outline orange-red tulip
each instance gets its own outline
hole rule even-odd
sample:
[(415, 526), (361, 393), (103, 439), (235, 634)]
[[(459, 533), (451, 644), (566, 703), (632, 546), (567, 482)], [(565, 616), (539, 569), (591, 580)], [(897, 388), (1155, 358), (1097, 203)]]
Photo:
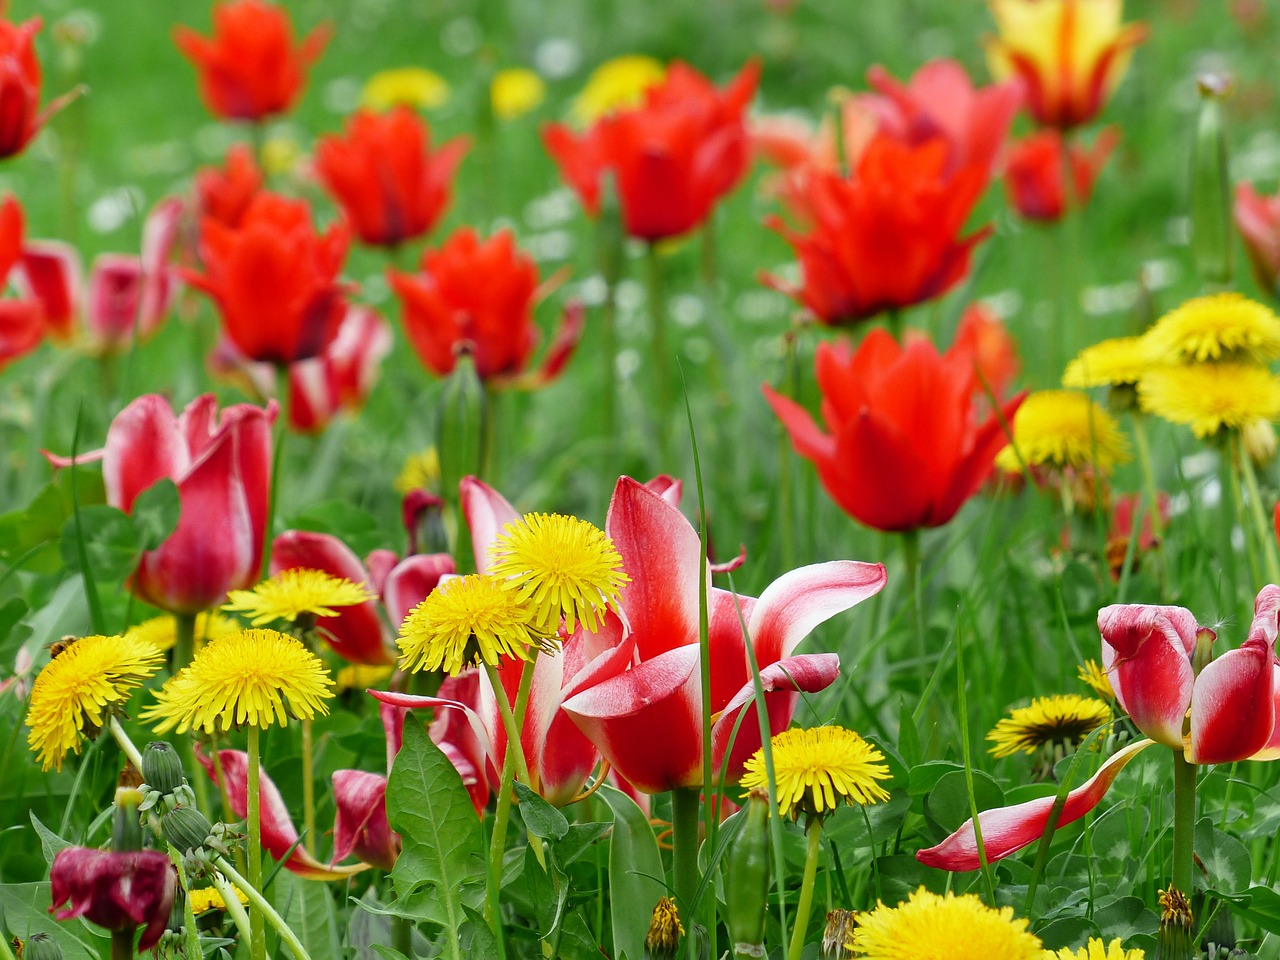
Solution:
[[(45, 328), (39, 303), (32, 297), (0, 299), (0, 368), (34, 350), (43, 339)], [(0, 205), (0, 290), (4, 287), (10, 272), (18, 262), (22, 252), (24, 224), (23, 212), (17, 200), (7, 195)]]
[[(829, 433), (824, 433), (800, 405), (765, 386), (765, 396), (786, 428), (798, 453), (814, 462), (823, 485), (838, 505), (858, 521), (881, 531), (903, 531), (946, 524), (981, 485), (990, 472), (995, 455), (1008, 441), (996, 415), (979, 424), (974, 409), (975, 358), (970, 350), (955, 346), (942, 355), (923, 337), (902, 347), (883, 329), (873, 329), (854, 353), (847, 344), (820, 343), (816, 355), (816, 379), (823, 396), (822, 415)], [(1003, 407), (1002, 416), (1007, 424), (1022, 401), (1021, 394)]]
[[(1061, 218), (1068, 206), (1082, 206), (1088, 201), (1096, 178), (1119, 139), (1119, 132), (1112, 126), (1103, 130), (1089, 149), (1066, 143), (1058, 130), (1044, 130), (1013, 144), (1005, 161), (1005, 184), (1010, 201), (1021, 216), (1027, 219), (1045, 222), (1055, 221)], [(1071, 174), (1070, 197), (1066, 195), (1063, 157), (1065, 152), (1069, 158)]]
[(603, 177), (607, 171), (613, 174), (627, 234), (649, 241), (685, 234), (705, 221), (717, 201), (735, 187), (747, 170), (750, 150), (743, 114), (757, 86), (760, 70), (758, 62), (749, 63), (722, 92), (688, 64), (672, 63), (662, 83), (647, 90), (642, 106), (609, 114), (580, 136), (558, 123), (544, 128), (544, 144), (592, 217), (599, 213)]
[(180, 51), (197, 67), (201, 97), (211, 113), (223, 119), (257, 121), (290, 110), (303, 89), (305, 73), (325, 48), (331, 31), (327, 25), (318, 27), (295, 45), (292, 26), (285, 7), (261, 0), (233, 0), (213, 7), (213, 37), (206, 37), (183, 25), (175, 28), (173, 38)]
[(244, 144), (235, 144), (227, 152), (223, 167), (205, 167), (195, 174), (195, 191), (198, 216), (219, 221), (229, 227), (238, 227), (251, 202), (263, 186), (263, 176), (254, 159), (251, 148)]
[(431, 231), (449, 203), (451, 180), (469, 145), (465, 138), (458, 138), (432, 150), (428, 126), (413, 110), (402, 106), (383, 114), (361, 109), (348, 120), (345, 136), (332, 135), (321, 138), (316, 148), (315, 165), (321, 181), (342, 208), (358, 237), (368, 245), (393, 246)]
[(34, 48), (34, 36), (43, 27), (40, 18), (34, 18), (21, 24), (15, 24), (0, 18), (0, 158), (11, 157), (21, 152), (52, 113), (59, 109), (61, 102), (53, 104), (42, 113), (39, 109), (41, 79), (41, 67)]
[(1242, 182), (1237, 185), (1234, 208), (1234, 217), (1237, 229), (1241, 235), (1259, 286), (1273, 297), (1280, 297), (1280, 192), (1272, 197), (1261, 196), (1249, 182)]

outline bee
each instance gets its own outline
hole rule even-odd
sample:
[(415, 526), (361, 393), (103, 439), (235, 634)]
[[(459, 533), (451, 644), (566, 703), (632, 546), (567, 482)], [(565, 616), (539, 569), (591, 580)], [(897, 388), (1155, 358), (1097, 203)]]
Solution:
[(74, 643), (80, 638), (74, 635), (66, 635), (59, 640), (51, 643), (47, 646), (50, 652), (50, 660), (55, 659), (64, 652)]

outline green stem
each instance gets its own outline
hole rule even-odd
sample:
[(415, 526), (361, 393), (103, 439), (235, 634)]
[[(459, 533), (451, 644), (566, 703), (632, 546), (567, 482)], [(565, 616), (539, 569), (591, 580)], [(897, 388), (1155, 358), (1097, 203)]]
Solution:
[(1251, 457), (1236, 434), (1236, 459), (1245, 484), (1255, 533), (1260, 544), (1268, 582), (1273, 584), (1280, 583), (1280, 556), (1277, 552), (1276, 536), (1272, 527), (1268, 524), (1262, 504), (1262, 499)]
[(140, 773), (142, 769), (142, 756), (115, 716), (108, 718), (107, 727), (112, 736), (135, 769)]
[(692, 910), (699, 882), (699, 872), (697, 859), (699, 842), (699, 820), (700, 798), (698, 788), (684, 787), (672, 790), (673, 888), (679, 908), (685, 916), (692, 916)]
[(788, 955), (788, 960), (800, 960), (805, 942), (805, 936), (811, 908), (817, 868), (821, 848), (822, 820), (818, 817), (810, 817), (808, 824), (809, 833), (802, 884), (796, 911)]
[(1250, 522), (1246, 515), (1246, 510), (1241, 484), (1241, 477), (1244, 471), (1239, 461), (1248, 455), (1238, 442), (1238, 438), (1233, 437), (1226, 451), (1229, 461), (1226, 469), (1235, 513), (1235, 519), (1243, 532), (1252, 583), (1257, 583), (1261, 577), (1256, 549), (1255, 537), (1249, 535)]
[(314, 785), (313, 728), (311, 719), (302, 719), (301, 724), (301, 741), (302, 759), (304, 826), (305, 837), (304, 846), (308, 854), (314, 856), (316, 852), (315, 840), (316, 828), (315, 796)]
[(617, 324), (616, 279), (606, 278), (605, 298), (601, 310), (601, 337), (605, 383), (601, 400), (605, 440), (611, 463), (616, 460), (617, 444), (617, 355), (618, 351)]
[(658, 446), (663, 470), (671, 469), (670, 458), (670, 442), (672, 411), (671, 359), (669, 353), (667, 322), (667, 307), (661, 258), (656, 243), (649, 243), (647, 250), (647, 298), (652, 330), (650, 354), (654, 361), (654, 387), (658, 420), (657, 427)]
[[(239, 873), (224, 857), (218, 856), (214, 861), (215, 866), (238, 888), (245, 894), (254, 910), (250, 915), (250, 925), (262, 927), (262, 917), (266, 919), (289, 948), (296, 960), (311, 960), (307, 951), (292, 929), (253, 884)], [(253, 943), (252, 947), (264, 942), (264, 938), (260, 935), (252, 937)], [(458, 956), (456, 949), (454, 953), (455, 960)]]
[(123, 929), (112, 931), (111, 936), (110, 956), (111, 960), (131, 960), (134, 956), (134, 943), (136, 932), (136, 926), (130, 925)]
[[(1159, 491), (1153, 468), (1149, 440), (1147, 434), (1145, 416), (1140, 412), (1135, 410), (1131, 416), (1137, 456), (1145, 487), (1152, 534), (1158, 543), (1162, 540), (1164, 526), (1159, 503)], [(1157, 555), (1156, 564), (1161, 596), (1165, 595), (1167, 591), (1166, 567), (1162, 552)]]
[(230, 916), (243, 938), (251, 937), (251, 926), (248, 915), (243, 906), (236, 895), (236, 889), (219, 871), (210, 871), (212, 882), (221, 895), (226, 906), (226, 911)]
[(920, 662), (919, 671), (922, 690), (927, 681), (928, 673), (927, 664), (928, 656), (921, 591), (920, 572), (921, 561), (919, 541), (920, 535), (918, 529), (912, 529), (903, 532), (903, 547), (906, 582), (909, 595), (912, 626)]
[[(189, 665), (194, 658), (196, 625), (197, 615), (188, 613), (174, 613), (175, 631), (175, 643), (172, 651), (171, 672), (174, 676)], [(192, 733), (180, 739), (184, 765), (195, 794), (198, 809), (207, 815), (212, 812), (210, 805), (205, 777), (201, 775), (201, 767), (196, 759), (195, 746), (196, 733)]]
[[(779, 454), (778, 495), (782, 552), (782, 568), (787, 570), (794, 569), (796, 565), (795, 557), (796, 551), (794, 523), (795, 510), (794, 503), (791, 442), (788, 431), (780, 423), (778, 427)], [(785, 334), (786, 352), (782, 390), (790, 399), (800, 402), (794, 390), (788, 390), (788, 386), (795, 384), (796, 348), (797, 333), (794, 327)]]
[(502, 766), (497, 803), (491, 837), (486, 880), (486, 892), (484, 908), (484, 916), (498, 944), (500, 958), (506, 959), (505, 940), (501, 924), (500, 905), (499, 900), (506, 833), (511, 804), (514, 763), (513, 752), (508, 749)]
[(1196, 766), (1186, 761), (1182, 748), (1176, 748), (1172, 750), (1174, 769), (1174, 807), (1172, 885), (1189, 896), (1193, 888), (1193, 836), (1195, 819)]
[(284, 455), (285, 439), (288, 432), (289, 402), (290, 392), (288, 388), (287, 370), (283, 368), (277, 371), (277, 380), (284, 378), (286, 386), (281, 390), (282, 402), (274, 428), (277, 432), (269, 488), (268, 506), (263, 536), (264, 548), (262, 552), (260, 571), (260, 579), (268, 579), (270, 572), (270, 565), (272, 534), (279, 498), (279, 482)]
[[(249, 884), (255, 892), (260, 892), (262, 884), (262, 860), (260, 806), (260, 730), (255, 724), (248, 728), (248, 774), (247, 797), (248, 855)], [(266, 960), (266, 951), (263, 909), (256, 906), (250, 912), (251, 929), (250, 948), (251, 960)]]

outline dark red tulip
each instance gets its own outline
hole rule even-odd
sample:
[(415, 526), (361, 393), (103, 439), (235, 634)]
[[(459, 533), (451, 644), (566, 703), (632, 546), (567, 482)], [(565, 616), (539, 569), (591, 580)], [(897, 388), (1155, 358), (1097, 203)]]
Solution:
[(82, 917), (108, 930), (117, 931), (139, 926), (144, 927), (138, 946), (142, 951), (154, 948), (167, 927), (177, 886), (176, 872), (167, 854), (155, 850), (123, 852), (108, 851), (68, 846), (55, 855), (50, 874), (51, 912), (69, 901), (69, 905), (55, 914), (60, 921)]
[[(1021, 216), (1030, 220), (1050, 222), (1060, 219), (1069, 206), (1079, 207), (1088, 202), (1095, 180), (1119, 139), (1119, 131), (1114, 127), (1106, 127), (1098, 136), (1090, 149), (1065, 143), (1062, 133), (1053, 129), (1041, 131), (1015, 143), (1010, 149), (1005, 162), (1005, 184), (1010, 201)], [(1069, 197), (1064, 170), (1064, 155), (1069, 158), (1071, 178)]]

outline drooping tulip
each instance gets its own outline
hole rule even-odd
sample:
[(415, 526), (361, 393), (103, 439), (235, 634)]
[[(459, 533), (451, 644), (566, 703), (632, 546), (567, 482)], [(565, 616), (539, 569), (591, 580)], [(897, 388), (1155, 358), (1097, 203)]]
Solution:
[(173, 38), (180, 51), (197, 67), (201, 97), (210, 112), (221, 119), (256, 121), (290, 110), (303, 90), (306, 72), (323, 51), (332, 30), (327, 26), (317, 27), (295, 45), (292, 26), (286, 7), (261, 0), (234, 0), (217, 4), (213, 10), (213, 36), (208, 38), (182, 25), (175, 28)]
[[(1023, 218), (1038, 221), (1057, 221), (1069, 207), (1082, 207), (1088, 202), (1095, 180), (1119, 139), (1119, 134), (1115, 127), (1107, 127), (1099, 135), (1091, 147), (1086, 149), (1075, 144), (1066, 144), (1060, 131), (1051, 129), (1038, 132), (1014, 144), (1009, 151), (1005, 163), (1005, 184), (1010, 201)], [(1069, 160), (1071, 176), (1069, 197), (1067, 191), (1064, 170), (1064, 153)]]
[[(855, 352), (845, 344), (819, 343), (816, 358), (816, 378), (823, 396), (822, 417), (829, 432), (823, 432), (799, 404), (765, 386), (765, 396), (787, 429), (797, 453), (814, 462), (824, 487), (837, 504), (858, 521), (881, 531), (904, 531), (946, 524), (989, 476), (996, 453), (1008, 443), (999, 417), (993, 415), (980, 424), (974, 410), (976, 377), (973, 353), (958, 345), (941, 355), (925, 338), (916, 339), (902, 347), (882, 328), (871, 331)], [(1009, 423), (1022, 400), (1022, 394), (1002, 406), (1002, 420)]]
[(237, 228), (206, 217), (200, 225), (200, 252), (205, 272), (185, 271), (186, 280), (213, 298), (221, 314), (224, 332), (247, 359), (283, 364), (316, 356), (331, 343), (347, 310), (338, 276), (348, 249), (349, 233), (345, 223), (336, 223), (321, 235), (314, 230), (308, 204), (261, 191), (252, 201)]
[(734, 188), (746, 172), (750, 151), (743, 114), (755, 91), (761, 69), (756, 61), (747, 65), (722, 91), (690, 66), (678, 62), (671, 65), (660, 83), (645, 89), (641, 106), (614, 111), (602, 117), (581, 136), (560, 123), (546, 126), (543, 141), (568, 184), (576, 191), (590, 216), (599, 215), (604, 174), (612, 173), (621, 205), (625, 229), (630, 236), (650, 241), (682, 235), (704, 222), (719, 199)]
[(322, 182), (341, 207), (357, 236), (368, 245), (392, 247), (430, 232), (449, 204), (451, 180), (468, 147), (467, 139), (459, 138), (432, 149), (429, 130), (424, 120), (413, 110), (402, 106), (382, 114), (369, 110), (358, 111), (348, 119), (345, 135), (322, 136), (316, 148), (315, 167)]
[(438, 249), (424, 252), (420, 274), (387, 271), (391, 287), (403, 304), (403, 322), (410, 342), (424, 366), (441, 377), (453, 372), (460, 346), (467, 345), (479, 378), (492, 384), (508, 386), (539, 386), (557, 377), (570, 358), (581, 334), (583, 319), (580, 305), (568, 305), (539, 371), (528, 370), (540, 334), (532, 316), (538, 290), (538, 270), (532, 258), (518, 249), (511, 231), (502, 229), (484, 241), (470, 228), (460, 228)]
[(1040, 124), (1066, 130), (1087, 123), (1101, 110), (1126, 71), (1133, 51), (1147, 36), (1145, 24), (1122, 24), (1123, 0), (988, 0), (999, 34), (987, 41), (987, 55), (993, 73), (997, 78), (1016, 77), (1022, 81), (1029, 109)]
[(152, 950), (166, 930), (178, 883), (176, 872), (166, 853), (157, 850), (111, 851), (66, 846), (55, 855), (50, 874), (50, 913), (67, 903), (56, 915), (60, 921), (82, 917), (108, 930), (116, 931), (144, 927), (138, 945), (139, 950)]

